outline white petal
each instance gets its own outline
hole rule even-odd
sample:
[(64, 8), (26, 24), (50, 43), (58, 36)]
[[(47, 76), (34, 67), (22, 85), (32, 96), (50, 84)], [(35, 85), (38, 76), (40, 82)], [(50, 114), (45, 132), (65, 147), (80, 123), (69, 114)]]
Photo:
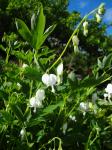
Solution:
[(87, 111), (88, 109), (88, 104), (83, 102), (81, 102), (80, 105), (80, 109), (83, 111)]
[(51, 74), (49, 75), (50, 79), (49, 81), (51, 82), (49, 82), (50, 86), (52, 86), (56, 84), (57, 80), (57, 76), (55, 74)]
[(72, 39), (73, 43), (73, 45), (77, 45), (78, 47), (79, 43), (79, 40), (77, 36), (75, 34)]
[(83, 24), (84, 29), (85, 28), (88, 28), (88, 22), (86, 20)]
[(36, 98), (41, 101), (44, 100), (45, 96), (45, 91), (41, 89), (38, 89), (37, 93), (36, 91)]
[(57, 75), (62, 75), (63, 73), (63, 63), (60, 63), (57, 68)]
[(49, 85), (50, 79), (50, 78), (49, 74), (47, 74), (45, 73), (42, 77), (42, 81), (45, 85), (49, 86), (50, 84)]
[(33, 96), (30, 100), (30, 107), (36, 107), (37, 103), (36, 105), (36, 98), (34, 97)]
[(110, 94), (112, 94), (112, 84), (108, 84), (106, 88), (105, 89), (106, 92)]

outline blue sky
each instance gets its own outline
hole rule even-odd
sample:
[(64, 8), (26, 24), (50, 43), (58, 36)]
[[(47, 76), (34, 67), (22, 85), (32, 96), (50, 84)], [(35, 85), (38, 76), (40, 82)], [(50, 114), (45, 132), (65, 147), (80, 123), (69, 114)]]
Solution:
[[(99, 6), (102, 2), (104, 2), (106, 6), (106, 12), (104, 16), (103, 21), (106, 23), (112, 23), (112, 0), (102, 0), (104, 1), (100, 0), (69, 0), (69, 3), (68, 10), (71, 11), (75, 10), (81, 13), (81, 16), (83, 16), (88, 13), (92, 10)], [(109, 27), (107, 31), (108, 34), (112, 34), (112, 27)]]

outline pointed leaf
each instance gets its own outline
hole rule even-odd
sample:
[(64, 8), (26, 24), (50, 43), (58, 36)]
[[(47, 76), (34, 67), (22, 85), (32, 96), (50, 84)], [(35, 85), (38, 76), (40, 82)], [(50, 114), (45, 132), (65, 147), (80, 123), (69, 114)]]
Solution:
[(17, 19), (16, 17), (16, 26), (18, 31), (23, 38), (25, 40), (30, 43), (31, 43), (32, 35), (29, 29), (25, 23), (23, 23), (25, 22), (20, 19)]
[[(35, 22), (35, 27), (33, 23), (32, 26), (33, 29), (34, 27), (34, 30), (32, 30), (33, 37), (32, 42), (32, 44), (35, 49), (39, 49), (42, 38), (43, 33), (45, 28), (45, 17), (43, 13), (43, 9), (42, 4), (39, 11), (39, 12), (36, 18)], [(32, 22), (32, 24), (33, 22), (34, 23), (33, 19)]]
[(46, 39), (52, 32), (55, 28), (56, 26), (56, 24), (51, 26), (47, 29), (46, 30), (43, 35), (42, 40), (40, 44), (41, 46), (43, 44)]
[(22, 122), (24, 122), (24, 116), (21, 109), (20, 108), (17, 104), (11, 104), (11, 108), (14, 113), (18, 119)]

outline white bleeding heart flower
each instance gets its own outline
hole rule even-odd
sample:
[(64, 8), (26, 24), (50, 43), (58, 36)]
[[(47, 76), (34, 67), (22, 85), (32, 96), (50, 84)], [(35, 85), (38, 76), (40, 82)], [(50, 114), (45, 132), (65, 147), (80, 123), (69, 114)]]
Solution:
[(108, 97), (108, 99), (109, 101), (112, 96), (112, 84), (110, 82), (105, 89), (106, 93), (107, 91)]
[(56, 85), (57, 80), (57, 76), (54, 74), (49, 74), (45, 73), (42, 77), (42, 81), (47, 87), (51, 86), (53, 94), (55, 92), (54, 87), (55, 83)]
[[(36, 96), (31, 98), (30, 101), (30, 107), (33, 107), (34, 109), (34, 114), (36, 112), (36, 108), (42, 108), (43, 105), (42, 104), (43, 97), (44, 99), (45, 97), (46, 96), (42, 97), (42, 94), (40, 97), (36, 97)], [(40, 98), (40, 99), (39, 100), (39, 98)]]
[(46, 86), (50, 86), (50, 82), (49, 84), (50, 80), (49, 77), (50, 79), (49, 74), (45, 73), (42, 77), (42, 81)]
[(89, 103), (81, 102), (79, 107), (81, 107), (79, 108), (83, 111), (87, 111), (89, 107), (88, 104)]
[(36, 100), (37, 98), (40, 102), (41, 101), (45, 99), (45, 91), (41, 89), (38, 89), (36, 93)]

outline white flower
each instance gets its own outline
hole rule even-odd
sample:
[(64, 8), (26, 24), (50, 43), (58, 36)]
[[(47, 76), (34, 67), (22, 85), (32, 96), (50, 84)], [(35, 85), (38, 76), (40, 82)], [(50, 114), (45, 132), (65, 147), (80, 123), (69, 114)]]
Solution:
[(20, 89), (22, 87), (20, 83), (17, 83), (18, 88)]
[(62, 75), (63, 73), (63, 63), (60, 63), (57, 68), (57, 75)]
[(32, 97), (30, 100), (30, 107), (37, 107), (37, 102), (36, 97)]
[(101, 21), (101, 17), (97, 12), (96, 14), (96, 20), (99, 24)]
[(34, 109), (34, 114), (36, 112), (36, 108), (40, 108), (44, 105), (42, 105), (42, 100), (37, 99), (36, 97), (32, 97), (30, 100), (30, 107), (33, 107)]
[(88, 29), (88, 22), (86, 20), (83, 24), (84, 29)]
[(105, 89), (106, 92), (110, 94), (112, 94), (112, 84), (110, 82)]
[(79, 51), (78, 44), (79, 46), (79, 40), (77, 36), (75, 34), (72, 38), (73, 45), (74, 47), (74, 51), (76, 55)]
[(103, 13), (104, 15), (105, 9), (105, 4), (103, 3), (99, 6), (98, 10), (98, 14), (102, 15)]
[(77, 36), (75, 34), (72, 38), (73, 45), (74, 45), (78, 46), (79, 44), (79, 40)]
[(104, 95), (105, 101), (108, 96), (107, 92), (106, 94), (105, 92)]
[(42, 77), (42, 81), (47, 87), (51, 86), (53, 94), (55, 92), (54, 87), (55, 83), (56, 85), (57, 80), (57, 76), (54, 74), (47, 74), (45, 73)]
[(57, 76), (55, 74), (51, 74), (49, 75), (50, 79), (50, 86), (52, 86), (56, 84), (57, 80)]
[(57, 68), (57, 78), (58, 86), (61, 82), (62, 84), (62, 80), (63, 70), (63, 63), (60, 63)]
[(29, 66), (27, 64), (23, 64), (22, 67), (22, 68), (26, 69), (25, 68)]
[(45, 91), (41, 89), (38, 89), (36, 93), (36, 100), (37, 98), (40, 102), (41, 101), (45, 99)]
[(71, 120), (76, 122), (76, 117), (71, 115), (69, 117)]
[(49, 84), (50, 80), (49, 77), (50, 79), (49, 74), (45, 73), (42, 77), (42, 81), (46, 86), (50, 86), (50, 82)]
[(88, 105), (87, 103), (81, 102), (79, 107), (81, 107), (79, 108), (83, 111), (87, 111), (89, 106)]
[(22, 139), (24, 138), (25, 134), (25, 130), (22, 128), (20, 132), (20, 135)]
[(109, 101), (112, 95), (112, 84), (110, 82), (105, 89), (106, 93), (107, 91), (108, 97), (108, 99)]
[(83, 32), (84, 36), (87, 36), (88, 32), (88, 22), (86, 20), (83, 24), (84, 30)]
[(88, 30), (86, 28), (83, 32), (84, 36), (87, 36), (88, 32)]

